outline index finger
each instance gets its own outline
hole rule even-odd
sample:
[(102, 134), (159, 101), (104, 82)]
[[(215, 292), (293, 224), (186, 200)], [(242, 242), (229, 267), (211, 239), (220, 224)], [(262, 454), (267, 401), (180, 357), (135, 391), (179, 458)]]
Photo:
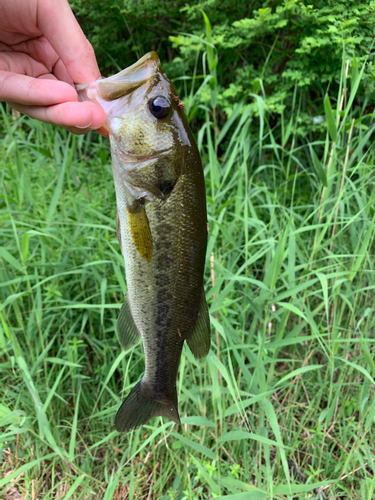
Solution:
[(101, 77), (96, 60), (94, 51), (90, 43), (85, 36), (70, 7), (67, 0), (39, 0), (38, 9), (38, 26), (63, 62), (70, 76), (75, 83), (88, 83), (96, 80)]

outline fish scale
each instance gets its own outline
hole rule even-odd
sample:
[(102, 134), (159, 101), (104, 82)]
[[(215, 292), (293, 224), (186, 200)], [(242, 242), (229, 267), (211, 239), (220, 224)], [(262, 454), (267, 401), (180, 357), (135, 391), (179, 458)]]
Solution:
[(116, 189), (118, 236), (124, 258), (128, 292), (118, 318), (117, 330), (120, 343), (126, 350), (142, 338), (145, 357), (145, 373), (126, 398), (116, 415), (115, 426), (118, 431), (125, 432), (138, 427), (154, 416), (165, 416), (179, 424), (176, 381), (183, 346), (186, 341), (196, 358), (204, 357), (208, 352), (210, 344), (210, 327), (207, 306), (203, 288), (203, 279), (207, 240), (207, 221), (204, 178), (199, 153), (174, 87), (161, 68), (157, 55), (153, 51), (129, 68), (110, 78), (77, 87), (80, 98), (93, 101), (101, 105), (107, 112), (106, 126), (110, 135), (114, 181)]

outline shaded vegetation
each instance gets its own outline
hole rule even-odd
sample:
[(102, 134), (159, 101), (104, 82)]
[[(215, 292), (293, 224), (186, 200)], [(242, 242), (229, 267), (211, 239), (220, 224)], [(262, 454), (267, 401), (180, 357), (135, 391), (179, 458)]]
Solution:
[[(200, 500), (220, 497), (232, 500), (329, 498), (369, 500), (374, 497), (375, 366), (374, 359), (375, 306), (374, 241), (374, 116), (366, 94), (369, 63), (343, 56), (337, 80), (325, 97), (326, 81), (315, 98), (322, 115), (316, 134), (301, 133), (306, 118), (301, 89), (295, 85), (291, 100), (287, 95), (274, 122), (267, 96), (259, 88), (250, 101), (246, 95), (232, 106), (228, 120), (220, 101), (227, 68), (212, 46), (205, 44), (203, 57), (194, 59), (193, 70), (179, 83), (188, 116), (194, 120), (205, 172), (210, 230), (205, 284), (212, 324), (212, 348), (208, 358), (196, 362), (187, 348), (182, 355), (178, 384), (182, 428), (160, 418), (123, 437), (113, 430), (113, 418), (123, 398), (143, 374), (144, 358), (141, 345), (123, 353), (116, 339), (115, 322), (126, 288), (124, 267), (115, 232), (115, 197), (107, 142), (91, 133), (81, 138), (23, 117), (15, 118), (6, 107), (2, 108), (0, 159), (0, 493), (3, 498), (48, 499), (125, 499)], [(203, 36), (210, 44), (216, 35), (206, 17)], [(138, 4), (140, 24), (148, 2)]]
[[(196, 58), (201, 56), (209, 41), (214, 46), (219, 62), (217, 102), (222, 112), (221, 123), (232, 113), (233, 104), (243, 99), (248, 102), (253, 102), (253, 94), (263, 96), (275, 123), (279, 120), (282, 112), (289, 116), (295, 91), (301, 107), (297, 134), (305, 136), (315, 130), (318, 134), (321, 129), (314, 121), (314, 116), (323, 114), (322, 99), (329, 84), (333, 95), (337, 95), (342, 69), (343, 53), (348, 54), (343, 58), (352, 60), (355, 53), (358, 62), (365, 64), (362, 80), (362, 91), (357, 97), (357, 103), (373, 105), (374, 89), (374, 69), (375, 1), (363, 2), (352, 0), (291, 0), (286, 2), (270, 1), (245, 2), (228, 0), (185, 1), (135, 0), (70, 0), (71, 4), (85, 32), (94, 46), (102, 73), (106, 76), (128, 66), (151, 49), (157, 51), (168, 75), (173, 79), (192, 77), (196, 64)], [(206, 89), (199, 89), (200, 79), (195, 79), (198, 103), (207, 103), (210, 97)], [(212, 36), (208, 41), (202, 18), (201, 8), (205, 11), (212, 24)], [(205, 115), (198, 112), (199, 128)], [(203, 78), (202, 64), (198, 65), (198, 75)]]

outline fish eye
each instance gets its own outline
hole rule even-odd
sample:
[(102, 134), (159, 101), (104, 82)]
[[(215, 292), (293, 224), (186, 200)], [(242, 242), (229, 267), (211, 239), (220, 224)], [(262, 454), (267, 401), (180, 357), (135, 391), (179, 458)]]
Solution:
[(152, 115), (159, 119), (166, 117), (169, 112), (170, 108), (170, 104), (168, 100), (164, 97), (162, 96), (156, 96), (149, 101), (149, 108)]

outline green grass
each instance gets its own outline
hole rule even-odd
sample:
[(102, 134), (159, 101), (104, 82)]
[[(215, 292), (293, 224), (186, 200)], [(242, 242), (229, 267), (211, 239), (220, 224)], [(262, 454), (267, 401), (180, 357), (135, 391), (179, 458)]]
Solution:
[[(0, 494), (1, 498), (50, 499), (206, 499), (220, 497), (236, 500), (318, 498), (351, 499), (371, 500), (375, 495), (375, 380), (374, 343), (375, 279), (373, 259), (375, 211), (373, 117), (352, 103), (360, 81), (360, 74), (350, 81), (343, 76), (342, 94), (325, 99), (327, 134), (320, 140), (302, 141), (298, 134), (299, 98), (290, 103), (292, 120), (272, 129), (262, 96), (254, 96), (259, 116), (255, 118), (250, 104), (240, 104), (218, 135), (215, 115), (207, 104), (206, 121), (197, 135), (204, 159), (210, 228), (205, 282), (212, 323), (212, 350), (207, 358), (196, 362), (187, 348), (182, 355), (178, 385), (182, 428), (160, 417), (126, 436), (114, 431), (113, 420), (121, 401), (144, 372), (144, 358), (141, 344), (124, 353), (116, 340), (115, 321), (126, 290), (124, 266), (115, 231), (115, 197), (107, 142), (92, 135), (74, 138), (65, 131), (4, 112), (0, 158)], [(195, 94), (185, 98), (188, 112), (193, 109)]]

